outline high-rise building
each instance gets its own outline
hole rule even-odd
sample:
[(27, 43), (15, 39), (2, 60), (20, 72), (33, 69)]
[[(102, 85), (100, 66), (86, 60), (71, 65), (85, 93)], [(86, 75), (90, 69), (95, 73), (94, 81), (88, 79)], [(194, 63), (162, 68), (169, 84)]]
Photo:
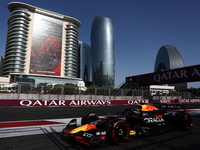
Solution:
[[(160, 48), (157, 55), (155, 63), (154, 72), (157, 72), (169, 70), (179, 68), (185, 67), (182, 57), (179, 52), (174, 46), (170, 45), (165, 45)], [(183, 89), (187, 89), (187, 83), (185, 82), (183, 83), (178, 83), (170, 84), (168, 85), (174, 86), (178, 90)]]
[(3, 68), (4, 60), (2, 56), (0, 56), (0, 76), (3, 76)]
[(92, 76), (93, 84), (101, 87), (104, 86), (109, 86), (114, 87), (115, 77), (115, 42), (114, 27), (113, 20), (109, 18), (100, 16), (98, 16), (94, 18), (92, 26), (91, 35), (91, 56)]
[(8, 3), (8, 9), (10, 10), (11, 14), (8, 20), (8, 30), (4, 64), (3, 75), (6, 76), (11, 76), (12, 82), (17, 82), (21, 81), (30, 82), (46, 82), (63, 83), (68, 82), (76, 84), (80, 79), (76, 78), (77, 74), (77, 55), (78, 29), (81, 25), (80, 21), (74, 18), (67, 16), (43, 9), (36, 7), (23, 3), (16, 2)]
[(79, 45), (78, 43), (78, 58), (77, 62), (78, 60), (77, 69), (77, 76), (78, 78), (82, 78), (85, 83), (91, 81), (90, 77), (91, 57), (91, 51), (90, 46), (89, 46), (85, 43), (81, 41), (78, 41)]

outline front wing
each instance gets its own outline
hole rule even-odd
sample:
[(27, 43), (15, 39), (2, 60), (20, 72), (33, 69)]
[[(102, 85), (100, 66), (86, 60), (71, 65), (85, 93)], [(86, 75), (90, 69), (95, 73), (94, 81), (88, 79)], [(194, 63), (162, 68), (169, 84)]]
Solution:
[(99, 129), (95, 128), (95, 125), (88, 124), (78, 127), (77, 128), (77, 123), (76, 119), (72, 119), (74, 120), (71, 120), (63, 131), (62, 136), (65, 139), (69, 139), (77, 141), (82, 143), (88, 146), (90, 146), (94, 144), (99, 144), (97, 143), (105, 142), (106, 136), (106, 130), (102, 129)]

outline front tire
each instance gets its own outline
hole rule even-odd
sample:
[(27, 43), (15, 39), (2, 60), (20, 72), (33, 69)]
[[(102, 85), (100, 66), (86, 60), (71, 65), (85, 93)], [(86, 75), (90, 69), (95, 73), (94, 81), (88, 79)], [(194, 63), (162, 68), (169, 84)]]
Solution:
[(192, 116), (188, 113), (183, 112), (179, 112), (175, 114), (175, 123), (178, 128), (185, 130), (191, 130), (193, 126), (194, 125)]
[(109, 141), (114, 143), (118, 145), (122, 145), (125, 144), (126, 140), (128, 139), (130, 132), (130, 130), (128, 124), (123, 120), (115, 119), (113, 119), (109, 121), (106, 126), (106, 139), (109, 143)]

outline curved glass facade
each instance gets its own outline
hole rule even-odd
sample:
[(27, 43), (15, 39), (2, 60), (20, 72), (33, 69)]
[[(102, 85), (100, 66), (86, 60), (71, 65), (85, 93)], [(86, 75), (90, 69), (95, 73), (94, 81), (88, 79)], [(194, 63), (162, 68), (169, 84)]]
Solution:
[[(179, 68), (185, 67), (183, 60), (179, 52), (175, 47), (170, 45), (165, 45), (167, 46), (162, 46), (159, 50), (157, 55), (154, 69), (154, 72), (166, 71), (167, 70)], [(177, 88), (175, 89), (186, 89), (187, 87), (187, 83), (179, 83), (177, 84), (171, 84), (169, 85), (173, 85)]]
[(101, 87), (104, 86), (109, 86), (114, 87), (115, 75), (115, 43), (114, 26), (113, 22), (114, 21), (109, 18), (100, 16), (98, 16), (94, 18), (92, 26), (91, 37), (91, 54), (92, 76), (93, 84)]
[(85, 43), (81, 42), (83, 41), (78, 41), (78, 56), (77, 71), (77, 76), (78, 78), (82, 78), (82, 80), (86, 82), (90, 82), (90, 66), (91, 58), (90, 51), (91, 53), (90, 49), (91, 50), (89, 46)]
[(4, 74), (5, 75), (9, 75), (9, 73), (14, 72), (14, 73), (18, 72), (19, 73), (23, 73), (25, 68), (27, 45), (29, 25), (30, 17), (29, 19), (28, 9), (20, 7), (15, 7), (13, 9), (9, 19), (8, 20), (8, 30), (6, 48), (5, 55), (4, 70), (3, 68)]
[(65, 76), (72, 77), (76, 77), (77, 75), (77, 44), (78, 32), (78, 28), (76, 24), (71, 21), (69, 21), (65, 28), (66, 30), (65, 47)]

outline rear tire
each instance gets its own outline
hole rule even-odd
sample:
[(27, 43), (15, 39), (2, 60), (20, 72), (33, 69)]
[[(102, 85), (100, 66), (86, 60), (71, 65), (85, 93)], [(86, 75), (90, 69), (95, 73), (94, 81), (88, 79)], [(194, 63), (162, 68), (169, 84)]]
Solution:
[(123, 120), (115, 119), (113, 119), (109, 121), (106, 126), (106, 141), (116, 143), (114, 144), (121, 145), (125, 144), (126, 140), (128, 139), (130, 132), (130, 130), (128, 124)]
[(184, 130), (191, 130), (193, 126), (194, 125), (192, 116), (188, 113), (182, 112), (177, 112), (175, 115), (175, 124), (177, 128)]

